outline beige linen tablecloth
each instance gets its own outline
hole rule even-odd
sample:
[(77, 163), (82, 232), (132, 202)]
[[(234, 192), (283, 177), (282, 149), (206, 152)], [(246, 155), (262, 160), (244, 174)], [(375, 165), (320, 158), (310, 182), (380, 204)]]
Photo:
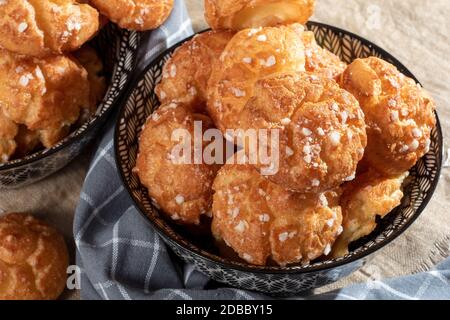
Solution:
[[(316, 15), (311, 19), (340, 27), (358, 34), (381, 46), (396, 57), (411, 70), (435, 99), (445, 135), (450, 132), (450, 19), (446, 16), (450, 9), (450, 0), (405, 0), (401, 1), (387, 0), (317, 0)], [(349, 277), (330, 286), (318, 290), (319, 292), (374, 278), (398, 276), (426, 270), (449, 255), (450, 247), (450, 188), (450, 169), (443, 169), (439, 186), (432, 200), (420, 218), (400, 237), (381, 251), (369, 265)], [(90, 151), (88, 150), (62, 171), (34, 185), (17, 190), (0, 192), (0, 210), (5, 212), (16, 211), (27, 211), (45, 219), (63, 232), (73, 252), (72, 225), (74, 212), (89, 161)], [(203, 17), (203, 0), (186, 0), (196, 32), (207, 27)], [(67, 292), (65, 298), (78, 298), (77, 292)]]

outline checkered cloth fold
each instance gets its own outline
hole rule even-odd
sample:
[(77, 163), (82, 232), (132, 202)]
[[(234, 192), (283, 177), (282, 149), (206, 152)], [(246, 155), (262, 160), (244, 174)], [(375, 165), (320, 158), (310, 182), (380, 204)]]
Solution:
[[(88, 172), (77, 209), (74, 225), (74, 234), (77, 250), (77, 264), (81, 269), (81, 299), (237, 299), (241, 300), (262, 299), (269, 299), (269, 297), (254, 293), (236, 289), (222, 287), (194, 269), (192, 265), (185, 264), (176, 257), (153, 230), (136, 211), (129, 196), (121, 183), (115, 163), (113, 145), (114, 119), (110, 120), (104, 135), (97, 143), (97, 149)], [(395, 279), (358, 284), (338, 291), (320, 295), (299, 298), (308, 299), (450, 299), (450, 259), (431, 272)], [(184, 2), (180, 0), (176, 0), (174, 10), (168, 21), (157, 30), (144, 34), (139, 56), (138, 75), (140, 70), (162, 51), (193, 33), (190, 21)]]

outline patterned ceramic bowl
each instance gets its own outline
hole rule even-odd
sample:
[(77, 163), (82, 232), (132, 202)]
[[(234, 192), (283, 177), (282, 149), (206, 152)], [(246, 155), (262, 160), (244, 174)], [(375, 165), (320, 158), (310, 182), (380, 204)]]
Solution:
[(96, 113), (92, 118), (52, 148), (39, 151), (23, 158), (0, 165), (0, 189), (18, 188), (33, 183), (50, 175), (61, 169), (77, 156), (89, 142), (93, 140), (100, 128), (104, 123), (116, 104), (123, 95), (124, 90), (130, 79), (136, 63), (136, 54), (140, 38), (139, 33), (122, 30), (112, 24), (109, 24), (89, 43), (96, 49), (104, 63), (109, 85), (107, 92)]
[[(177, 46), (165, 52), (150, 65), (133, 86), (127, 101), (120, 113), (116, 130), (115, 142), (117, 163), (124, 183), (138, 209), (157, 231), (172, 250), (186, 262), (194, 264), (198, 270), (215, 280), (235, 287), (278, 295), (291, 295), (334, 282), (352, 273), (365, 264), (373, 254), (404, 232), (419, 216), (431, 198), (439, 179), (442, 157), (442, 136), (439, 122), (432, 134), (432, 141), (429, 153), (411, 170), (411, 178), (405, 189), (405, 196), (401, 205), (379, 223), (378, 228), (370, 235), (352, 244), (350, 254), (339, 259), (314, 263), (308, 266), (272, 267), (261, 267), (227, 260), (220, 257), (216, 249), (209, 244), (214, 243), (212, 239), (193, 236), (166, 220), (152, 204), (146, 189), (141, 185), (137, 176), (131, 171), (135, 164), (138, 147), (138, 139), (141, 129), (147, 118), (160, 105), (154, 91), (155, 86), (160, 80), (163, 66)], [(307, 27), (315, 33), (318, 43), (341, 57), (348, 64), (356, 58), (378, 56), (394, 64), (406, 75), (416, 79), (401, 63), (385, 51), (361, 37), (340, 29), (319, 23), (309, 23)]]

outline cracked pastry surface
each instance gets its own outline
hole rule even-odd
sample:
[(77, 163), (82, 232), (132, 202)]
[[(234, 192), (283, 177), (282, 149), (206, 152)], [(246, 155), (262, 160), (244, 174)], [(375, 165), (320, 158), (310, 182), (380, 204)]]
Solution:
[(99, 28), (99, 12), (87, 4), (81, 4), (74, 0), (3, 0), (0, 4), (0, 46), (10, 51), (20, 54), (39, 57), (51, 54), (59, 54), (76, 50), (95, 35)]
[(205, 0), (205, 19), (213, 30), (222, 29), (240, 30), (248, 28), (263, 27), (282, 25), (297, 23), (305, 24), (314, 12), (315, 0), (216, 0)]
[(5, 50), (0, 50), (0, 103), (5, 116), (16, 123), (25, 125), (30, 130), (39, 132), (41, 142), (47, 148), (51, 147), (67, 135), (70, 130), (70, 126), (76, 122), (82, 109), (89, 107), (89, 96), (90, 92), (88, 75), (85, 69), (69, 56), (51, 56), (39, 59), (16, 55)]
[[(220, 165), (207, 165), (201, 158), (200, 164), (195, 164), (195, 154), (194, 141), (189, 139), (184, 133), (190, 133), (190, 137), (194, 137), (194, 121), (201, 121), (203, 131), (213, 127), (212, 121), (207, 116), (193, 113), (181, 103), (171, 103), (163, 105), (148, 118), (140, 137), (138, 157), (134, 171), (139, 177), (142, 184), (148, 188), (149, 195), (154, 201), (171, 219), (180, 224), (195, 225), (200, 224), (201, 215), (209, 215), (212, 201), (212, 184)], [(189, 155), (173, 148), (180, 144), (180, 140), (192, 148)], [(172, 139), (172, 134), (177, 131), (184, 130), (183, 134)], [(203, 141), (203, 149), (208, 144)]]
[(53, 228), (35, 218), (30, 215), (24, 214), (12, 213), (0, 217), (0, 299), (5, 300), (53, 300), (58, 298), (65, 288), (66, 282), (68, 262), (68, 254), (66, 245), (62, 236)]
[(364, 116), (356, 99), (348, 92), (340, 88), (334, 80), (307, 73), (288, 73), (267, 77), (258, 81), (255, 87), (254, 96), (247, 104), (241, 114), (240, 122), (242, 130), (255, 129), (277, 130), (279, 137), (279, 146), (270, 139), (259, 139), (258, 149), (273, 151), (270, 167), (259, 157), (254, 157), (258, 153), (250, 151), (248, 142), (246, 146), (247, 155), (258, 170), (270, 180), (292, 191), (303, 193), (316, 193), (335, 188), (345, 181), (354, 179), (358, 163), (362, 159), (366, 142), (366, 136)]
[(207, 109), (216, 126), (223, 132), (227, 129), (239, 129), (239, 115), (247, 102), (253, 95), (254, 86), (257, 80), (275, 73), (292, 72), (301, 72), (305, 70), (305, 61), (304, 46), (299, 37), (304, 30), (302, 25), (296, 25), (242, 30), (233, 37), (224, 50), (219, 61), (213, 65), (210, 79), (208, 83), (208, 98)]
[(91, 5), (97, 8), (100, 12), (122, 28), (139, 31), (149, 30), (158, 28), (169, 16), (173, 8), (174, 0), (90, 0)]
[(341, 78), (341, 86), (350, 92), (358, 99), (366, 117), (368, 139), (368, 143), (363, 161), (367, 162), (381, 173), (391, 176), (399, 175), (413, 167), (421, 157), (429, 151), (431, 131), (437, 125), (434, 113), (435, 105), (431, 97), (412, 79), (405, 76), (396, 69), (396, 67), (385, 61), (374, 57), (363, 59), (358, 59), (348, 66)]
[[(207, 98), (207, 84), (211, 74), (212, 65), (218, 61), (221, 54), (232, 37), (234, 33), (226, 31), (209, 31), (196, 36), (179, 47), (165, 65), (163, 71), (163, 77), (160, 83), (157, 85), (155, 90), (161, 103), (166, 103), (177, 100), (182, 101), (191, 106), (204, 108)], [(200, 112), (205, 110), (195, 110)]]
[(251, 166), (226, 164), (220, 170), (214, 182), (213, 214), (212, 231), (215, 238), (226, 243), (230, 247), (244, 260), (254, 265), (266, 265), (272, 261), (282, 266), (296, 263), (307, 264), (311, 261), (321, 256), (330, 254), (333, 243), (342, 230), (341, 224), (342, 220), (341, 209), (338, 204), (339, 192), (330, 192), (314, 195), (303, 195), (290, 192), (264, 178)]
[(348, 247), (350, 243), (372, 233), (377, 226), (376, 217), (384, 218), (388, 214), (400, 204), (403, 197), (402, 186), (405, 179), (408, 175), (408, 172), (394, 178), (387, 178), (382, 176), (373, 170), (369, 170), (359, 176), (353, 181), (343, 186), (343, 194), (340, 201), (343, 214), (343, 232), (336, 242), (333, 248), (333, 258), (345, 256), (348, 252)]
[(343, 62), (334, 54), (328, 50), (319, 46), (316, 41), (314, 33), (310, 31), (305, 31), (302, 35), (302, 40), (304, 44), (305, 48), (305, 67), (306, 71), (313, 73), (332, 79), (336, 79), (346, 69), (347, 65)]

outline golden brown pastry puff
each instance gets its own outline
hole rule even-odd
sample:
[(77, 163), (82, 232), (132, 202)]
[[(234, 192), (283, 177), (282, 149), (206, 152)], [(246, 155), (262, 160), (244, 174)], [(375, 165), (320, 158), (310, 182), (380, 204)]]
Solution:
[(99, 12), (87, 4), (81, 4), (74, 0), (2, 0), (0, 6), (0, 46), (10, 51), (25, 55), (36, 56), (42, 56), (50, 54), (59, 54), (76, 50), (95, 35), (99, 28)]
[(90, 86), (90, 104), (89, 111), (94, 114), (97, 109), (98, 105), (103, 99), (107, 88), (106, 84), (106, 80), (103, 75), (104, 69), (103, 63), (97, 53), (95, 49), (88, 45), (85, 45), (79, 50), (73, 53), (78, 62), (85, 68), (88, 73), (88, 78)]
[[(173, 56), (168, 60), (164, 67), (162, 81), (156, 86), (156, 93), (161, 103), (166, 103), (176, 100), (184, 101), (189, 105), (198, 107), (199, 106), (203, 107), (206, 102), (207, 90), (207, 83), (211, 74), (212, 65), (218, 61), (221, 54), (226, 46), (233, 36), (233, 32), (223, 31), (209, 31), (196, 36), (191, 40), (186, 42), (174, 52)], [(196, 110), (200, 112), (205, 110)]]
[(71, 125), (77, 121), (81, 109), (89, 107), (89, 97), (90, 93), (88, 75), (85, 69), (69, 56), (51, 56), (39, 59), (16, 55), (5, 50), (0, 50), (0, 103), (6, 116), (18, 124), (25, 124), (30, 131), (39, 131), (41, 141), (46, 148), (51, 147), (67, 135)]
[(3, 110), (0, 103), (0, 164), (8, 162), (16, 150), (17, 145), (15, 141), (15, 138), (18, 133), (19, 128), (15, 123), (4, 115)]
[(173, 8), (174, 0), (90, 0), (90, 3), (97, 8), (100, 12), (122, 28), (139, 31), (155, 29), (162, 25), (169, 16)]
[(418, 85), (412, 79), (405, 76), (392, 65), (385, 61), (374, 57), (363, 59), (358, 59), (348, 66), (342, 77), (342, 86), (353, 94), (358, 99), (366, 117), (368, 140), (368, 144), (364, 158), (369, 164), (380, 172), (392, 176), (399, 175), (413, 167), (419, 159), (429, 151), (431, 130), (435, 127), (436, 121), (434, 113), (435, 105), (430, 96)]
[(334, 79), (341, 74), (346, 69), (347, 65), (343, 62), (338, 57), (328, 50), (323, 48), (318, 45), (315, 39), (314, 33), (310, 31), (306, 31), (302, 34), (302, 38), (305, 46), (305, 56), (306, 62), (305, 67), (306, 71), (322, 75), (331, 79)]
[[(212, 128), (212, 121), (205, 115), (191, 113), (182, 103), (173, 102), (162, 106), (149, 117), (140, 137), (139, 150), (135, 171), (139, 177), (142, 184), (148, 188), (149, 194), (156, 204), (173, 220), (181, 224), (199, 225), (201, 216), (210, 214), (212, 198), (212, 183), (220, 166), (206, 164), (202, 158), (195, 160), (194, 149), (194, 121), (201, 122), (203, 131)], [(187, 149), (185, 155), (176, 147), (180, 145), (180, 139), (183, 139), (183, 144), (191, 147), (191, 154)], [(183, 136), (172, 136), (182, 131), (191, 135), (191, 141)], [(204, 148), (207, 143), (203, 143)]]
[(335, 192), (328, 192), (317, 195), (303, 195), (290, 192), (264, 178), (251, 166), (225, 164), (219, 172), (214, 182), (213, 214), (212, 233), (218, 241), (223, 241), (237, 252), (240, 257), (251, 264), (264, 265), (272, 260), (282, 266), (295, 263), (307, 264), (311, 261), (323, 255), (328, 255), (335, 240), (342, 230), (341, 224), (342, 220), (341, 209), (338, 204), (339, 194)]
[(240, 30), (248, 28), (274, 26), (282, 24), (287, 24), (298, 23), (305, 24), (314, 12), (315, 0), (205, 0), (205, 18), (212, 29), (225, 29)]
[(259, 140), (259, 147), (263, 150), (273, 150), (279, 154), (279, 161), (274, 157), (273, 165), (264, 162), (262, 158), (251, 158), (256, 153), (248, 154), (252, 164), (257, 163), (256, 168), (272, 181), (292, 191), (303, 193), (315, 193), (338, 187), (342, 182), (354, 179), (358, 162), (362, 159), (366, 142), (366, 137), (364, 117), (357, 100), (348, 92), (340, 88), (336, 82), (330, 79), (306, 73), (288, 73), (266, 77), (257, 82), (254, 92), (254, 96), (248, 103), (241, 114), (241, 128), (245, 130), (252, 129), (274, 129), (279, 131), (279, 150), (276, 145), (271, 145), (271, 139)]
[(0, 217), (0, 300), (53, 300), (58, 298), (65, 288), (68, 263), (68, 252), (63, 237), (53, 228), (35, 218), (30, 215), (24, 214), (13, 213)]
[(343, 186), (343, 193), (340, 203), (342, 207), (343, 215), (343, 232), (336, 242), (333, 248), (333, 255), (335, 258), (345, 256), (348, 252), (348, 247), (350, 243), (359, 239), (373, 232), (377, 226), (376, 219), (377, 216), (383, 218), (395, 208), (399, 206), (403, 197), (402, 184), (409, 173), (405, 173), (395, 178), (386, 178), (377, 173), (373, 170), (369, 170), (361, 175), (355, 180)]
[(215, 124), (222, 131), (239, 128), (238, 121), (240, 113), (249, 99), (253, 96), (253, 89), (255, 82), (261, 78), (275, 73), (288, 72), (301, 72), (305, 70), (305, 63), (304, 46), (299, 36), (304, 30), (300, 24), (295, 25), (242, 30), (236, 34), (228, 44), (223, 52), (219, 61), (213, 65), (211, 77), (208, 83), (208, 100), (207, 109)]

